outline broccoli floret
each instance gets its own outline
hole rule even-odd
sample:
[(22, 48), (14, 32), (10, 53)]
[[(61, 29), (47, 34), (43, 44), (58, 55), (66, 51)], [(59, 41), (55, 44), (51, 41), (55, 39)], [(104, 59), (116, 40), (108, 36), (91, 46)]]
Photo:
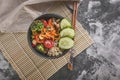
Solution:
[(37, 50), (41, 52), (45, 52), (44, 46), (42, 44), (38, 44), (36, 47)]

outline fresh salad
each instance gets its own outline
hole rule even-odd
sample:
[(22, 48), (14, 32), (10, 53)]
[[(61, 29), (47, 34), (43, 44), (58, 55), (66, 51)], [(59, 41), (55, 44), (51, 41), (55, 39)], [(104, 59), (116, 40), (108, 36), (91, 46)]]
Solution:
[(64, 19), (66, 18), (62, 19), (51, 18), (47, 20), (44, 19), (36, 20), (32, 23), (31, 28), (32, 36), (31, 34), (32, 42), (32, 47), (36, 49), (38, 51), (49, 56), (57, 56), (63, 54), (63, 51), (66, 50), (67, 50), (73, 47), (74, 43), (73, 38), (74, 40), (75, 33), (73, 28), (72, 27), (70, 22), (66, 19)]

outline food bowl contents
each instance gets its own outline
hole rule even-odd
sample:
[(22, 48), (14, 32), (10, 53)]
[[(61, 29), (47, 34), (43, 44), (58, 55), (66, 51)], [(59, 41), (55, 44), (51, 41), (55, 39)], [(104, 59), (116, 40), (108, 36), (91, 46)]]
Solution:
[(51, 56), (57, 56), (61, 54), (62, 54), (62, 52), (59, 47), (55, 47), (57, 46), (53, 47), (48, 51), (48, 55)]
[(66, 18), (62, 19), (51, 18), (47, 20), (43, 19), (39, 19), (35, 20), (34, 21), (31, 25), (30, 29), (32, 33), (31, 36), (32, 42), (31, 40), (32, 46), (33, 48), (39, 52), (40, 52), (46, 55), (51, 56), (57, 56), (62, 55), (64, 51), (69, 49), (73, 47), (74, 43), (73, 38), (74, 40), (75, 33), (73, 28), (72, 27), (70, 22), (66, 19), (64, 19)]

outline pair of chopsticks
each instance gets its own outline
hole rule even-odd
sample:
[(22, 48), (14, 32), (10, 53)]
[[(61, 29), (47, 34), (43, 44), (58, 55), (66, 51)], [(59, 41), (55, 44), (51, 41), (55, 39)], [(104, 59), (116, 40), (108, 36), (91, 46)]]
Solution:
[[(73, 8), (72, 21), (72, 26), (75, 31), (76, 29), (76, 24), (77, 12), (78, 11), (77, 7), (78, 1), (74, 1), (73, 4)], [(68, 68), (69, 70), (73, 70), (73, 56), (74, 52), (70, 52), (70, 62), (68, 64)]]

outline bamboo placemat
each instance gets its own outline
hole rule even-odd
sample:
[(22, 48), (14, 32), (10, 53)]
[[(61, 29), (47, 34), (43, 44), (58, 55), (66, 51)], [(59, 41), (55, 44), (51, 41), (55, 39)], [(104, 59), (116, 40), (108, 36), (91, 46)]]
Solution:
[[(64, 56), (57, 59), (47, 59), (43, 57), (38, 56), (34, 53), (31, 50), (28, 45), (27, 38), (27, 33), (6, 33), (4, 34), (0, 34), (0, 48), (2, 52), (5, 57), (10, 63), (14, 69), (15, 69), (19, 76), (22, 80), (46, 80), (61, 68), (68, 62), (69, 54), (69, 53)], [(78, 55), (78, 54), (89, 46), (94, 42), (88, 34), (86, 30), (84, 30), (80, 24), (80, 23), (77, 22), (75, 42), (74, 50), (75, 48), (76, 52), (74, 56)], [(65, 17), (70, 18), (71, 18), (71, 14), (68, 9), (67, 9), (63, 3), (56, 4), (48, 10), (48, 13), (54, 13), (59, 14)]]

